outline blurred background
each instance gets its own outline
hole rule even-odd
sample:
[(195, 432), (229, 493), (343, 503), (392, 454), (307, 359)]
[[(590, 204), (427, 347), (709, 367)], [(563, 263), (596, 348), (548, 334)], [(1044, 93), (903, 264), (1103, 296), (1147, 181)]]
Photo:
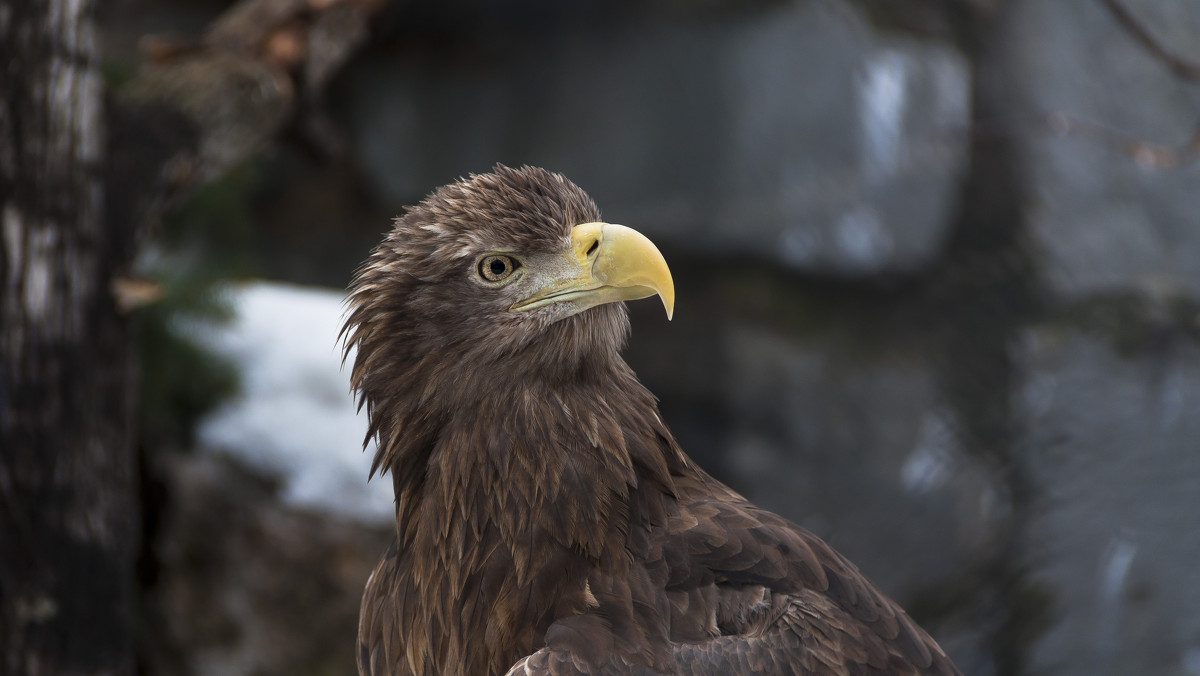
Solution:
[[(673, 323), (652, 303), (635, 303), (627, 359), (661, 401), (663, 415), (694, 459), (752, 500), (811, 529), (851, 559), (933, 633), (966, 673), (979, 675), (1200, 674), (1200, 59), (1200, 4), (1193, 0), (797, 0), (785, 1), (399, 0), (356, 3), (370, 12), (339, 67), (301, 87), (279, 134), (207, 176), (170, 205), (139, 247), (133, 270), (153, 299), (132, 313), (138, 367), (142, 526), (137, 582), (139, 664), (143, 673), (187, 676), (352, 674), (358, 603), (364, 581), (390, 539), (390, 481), (366, 482), (368, 463), (336, 344), (342, 289), (397, 213), (439, 185), (499, 163), (539, 165), (565, 174), (593, 195), (608, 221), (634, 226), (657, 241), (674, 270), (678, 299)], [(114, 0), (97, 15), (100, 68), (113, 96), (137, 97), (148, 70), (190, 62), (210, 27), (237, 15), (228, 0)], [(280, 59), (325, 48), (317, 33), (291, 43), (282, 28), (268, 45)], [(311, 0), (296, 22), (320, 14), (340, 0)]]

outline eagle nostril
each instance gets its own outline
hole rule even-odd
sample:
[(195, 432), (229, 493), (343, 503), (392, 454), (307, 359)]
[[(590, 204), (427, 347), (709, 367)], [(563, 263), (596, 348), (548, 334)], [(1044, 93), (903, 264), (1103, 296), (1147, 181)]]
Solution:
[(592, 243), (587, 250), (585, 255), (589, 256), (598, 249), (599, 243), (599, 239), (595, 239)]

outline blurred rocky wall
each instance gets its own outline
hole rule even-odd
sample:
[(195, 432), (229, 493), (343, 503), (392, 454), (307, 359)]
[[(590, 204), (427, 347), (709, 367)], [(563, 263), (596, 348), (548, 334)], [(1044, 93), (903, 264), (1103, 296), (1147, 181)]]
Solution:
[[(562, 171), (593, 194), (607, 219), (637, 227), (659, 242), (677, 276), (676, 320), (665, 324), (654, 307), (635, 305), (629, 360), (661, 400), (664, 414), (692, 456), (751, 498), (811, 529), (845, 553), (930, 628), (969, 674), (1200, 674), (1200, 206), (1200, 162), (1155, 167), (1130, 141), (1182, 144), (1200, 118), (1200, 84), (1173, 72), (1098, 0), (801, 0), (744, 4), (475, 2), (405, 3), (380, 28), (374, 49), (351, 66), (326, 104), (346, 136), (349, 157), (330, 170), (283, 151), (265, 162), (280, 178), (258, 206), (265, 231), (280, 234), (263, 248), (288, 262), (273, 272), (300, 282), (343, 280), (387, 226), (386, 216), (460, 174), (527, 162)], [(1165, 49), (1200, 63), (1200, 4), (1190, 0), (1127, 0), (1124, 4)], [(172, 591), (164, 612), (189, 613), (188, 596)], [(262, 665), (219, 673), (305, 673)], [(258, 529), (261, 547), (273, 547), (273, 529)], [(320, 253), (296, 247), (322, 241)]]

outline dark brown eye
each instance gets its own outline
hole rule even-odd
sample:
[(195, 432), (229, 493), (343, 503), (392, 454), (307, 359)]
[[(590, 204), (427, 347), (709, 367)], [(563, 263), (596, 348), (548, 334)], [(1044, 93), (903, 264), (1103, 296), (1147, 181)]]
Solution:
[(508, 256), (500, 255), (487, 256), (480, 260), (478, 270), (481, 277), (486, 280), (492, 282), (497, 282), (502, 281), (507, 278), (516, 270), (519, 265), (514, 259)]

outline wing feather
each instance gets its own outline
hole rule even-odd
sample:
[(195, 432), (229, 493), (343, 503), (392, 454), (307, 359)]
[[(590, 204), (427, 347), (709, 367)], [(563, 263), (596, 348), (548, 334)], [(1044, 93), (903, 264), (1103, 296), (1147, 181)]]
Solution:
[[(733, 495), (702, 493), (697, 485), (692, 493), (682, 492), (680, 514), (671, 516), (659, 552), (670, 568), (664, 593), (670, 617), (671, 673), (696, 676), (747, 674), (846, 676), (953, 676), (960, 673), (936, 643), (852, 565), (816, 536)], [(597, 644), (594, 637), (613, 632), (613, 627), (597, 628), (602, 616), (571, 618), (572, 646), (588, 645), (592, 650), (548, 646), (520, 660), (508, 672), (510, 676), (564, 676), (582, 674), (658, 673), (610, 644)], [(569, 631), (556, 623), (551, 632)]]
[(685, 640), (713, 609), (695, 601), (671, 621), (674, 656), (683, 674), (753, 673), (804, 674), (959, 674), (940, 647), (851, 563), (814, 535), (772, 513), (758, 508), (701, 472), (691, 478), (682, 476), (677, 484), (681, 515), (672, 519), (662, 555), (673, 564), (669, 575), (675, 595), (703, 601), (706, 597), (688, 591), (708, 584), (716, 589), (718, 623), (721, 635), (700, 640)]

